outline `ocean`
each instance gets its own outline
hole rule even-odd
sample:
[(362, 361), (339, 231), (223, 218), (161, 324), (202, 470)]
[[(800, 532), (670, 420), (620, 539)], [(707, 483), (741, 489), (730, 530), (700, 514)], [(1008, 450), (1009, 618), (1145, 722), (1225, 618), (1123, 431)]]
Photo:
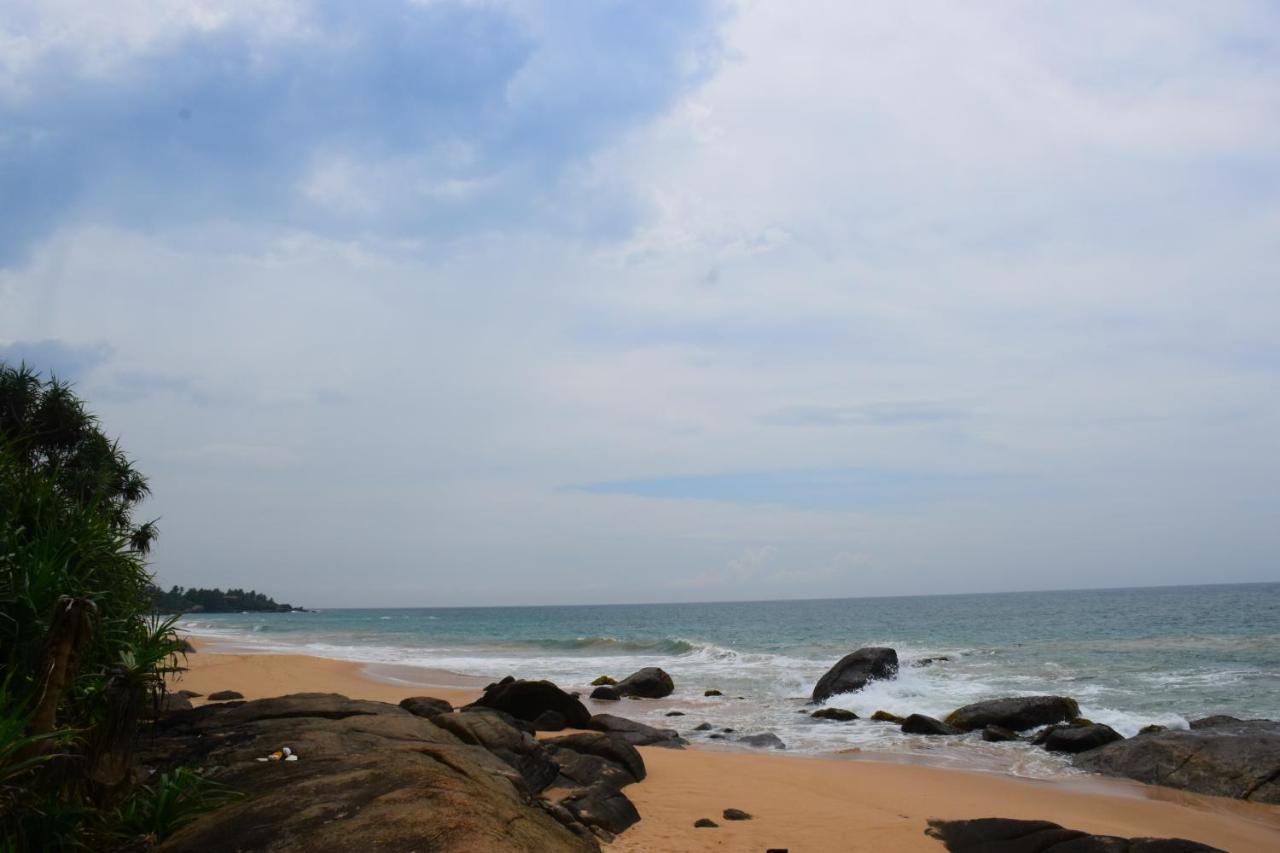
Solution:
[[(665, 700), (605, 702), (594, 708), (677, 729), (696, 741), (692, 728), (703, 721), (742, 734), (773, 731), (797, 754), (857, 752), (1041, 777), (1073, 772), (1066, 760), (1025, 744), (986, 744), (976, 736), (937, 738), (904, 735), (893, 725), (864, 719), (877, 710), (942, 717), (958, 706), (983, 699), (1043, 693), (1072, 695), (1088, 719), (1109, 724), (1127, 737), (1151, 722), (1175, 728), (1208, 714), (1280, 718), (1280, 583), (1208, 586), (756, 602), (626, 605), (369, 609), (334, 609), (308, 613), (195, 614), (182, 619), (181, 627), (228, 650), (304, 654), (369, 663), (373, 673), (441, 687), (438, 669), (466, 676), (544, 678), (588, 696), (590, 681), (603, 673), (619, 679), (644, 666), (660, 666), (673, 676), (677, 692)], [(865, 645), (892, 646), (901, 658), (900, 676), (829, 701), (865, 718), (848, 723), (818, 722), (800, 714), (817, 679), (844, 654)], [(707, 746), (734, 750), (732, 741), (712, 740)], [(703, 697), (713, 687), (725, 696)]]

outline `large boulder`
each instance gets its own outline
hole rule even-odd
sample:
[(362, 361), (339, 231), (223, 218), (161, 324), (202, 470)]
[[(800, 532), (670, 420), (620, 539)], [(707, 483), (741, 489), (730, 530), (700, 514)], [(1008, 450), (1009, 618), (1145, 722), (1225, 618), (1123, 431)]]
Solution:
[(1044, 737), (1038, 740), (1046, 750), (1067, 753), (1082, 753), (1125, 738), (1106, 724), (1092, 723), (1084, 726), (1061, 725), (1055, 726), (1047, 730)]
[(1140, 735), (1085, 752), (1074, 759), (1076, 766), (1093, 771), (1196, 792), (1280, 805), (1280, 722), (1264, 720), (1246, 721), (1219, 717), (1204, 721), (1191, 730), (1170, 730)]
[(1053, 696), (1032, 696), (989, 700), (964, 706), (952, 712), (945, 720), (947, 724), (964, 731), (981, 729), (989, 725), (999, 726), (1017, 731), (1068, 721), (1079, 716), (1079, 707), (1075, 700), (1067, 697)]
[(830, 696), (860, 690), (870, 681), (876, 679), (889, 679), (896, 676), (899, 665), (896, 651), (892, 648), (878, 647), (865, 647), (846, 655), (819, 679), (812, 693), (812, 701), (816, 703), (825, 702)]
[(618, 735), (633, 746), (655, 746), (679, 749), (688, 743), (673, 729), (662, 729), (610, 714), (599, 714), (591, 717), (585, 728)]
[(622, 697), (614, 686), (602, 685), (595, 688), (590, 695), (590, 699), (598, 701), (619, 701)]
[[(598, 849), (594, 841), (575, 834), (533, 803), (523, 777), (494, 754), (392, 704), (351, 700), (334, 694), (305, 694), (226, 705), (210, 705), (162, 718), (140, 746), (139, 761), (157, 772), (178, 766), (192, 767), (206, 777), (241, 793), (244, 797), (196, 817), (156, 849), (170, 853), (228, 853), (267, 849), (276, 853), (335, 853), (367, 849), (443, 851), (473, 853), (501, 850), (586, 852)], [(299, 760), (267, 763), (257, 760), (287, 744)]]
[(671, 694), (674, 690), (674, 684), (672, 678), (663, 670), (657, 667), (645, 667), (624, 679), (615, 686), (619, 695), (646, 698), (662, 698)]
[(949, 853), (1041, 853), (1059, 850), (1072, 853), (1225, 853), (1217, 848), (1184, 839), (1128, 838), (1094, 835), (1083, 831), (1067, 829), (1057, 824), (1046, 821), (999, 818), (982, 818), (969, 820), (930, 820), (926, 834), (940, 841)]
[(592, 716), (577, 698), (562, 690), (550, 681), (505, 680), (487, 689), (482, 697), (469, 707), (491, 708), (508, 713), (519, 719), (531, 722), (536, 721), (545, 711), (556, 711), (564, 717), (566, 725), (576, 728), (583, 728)]

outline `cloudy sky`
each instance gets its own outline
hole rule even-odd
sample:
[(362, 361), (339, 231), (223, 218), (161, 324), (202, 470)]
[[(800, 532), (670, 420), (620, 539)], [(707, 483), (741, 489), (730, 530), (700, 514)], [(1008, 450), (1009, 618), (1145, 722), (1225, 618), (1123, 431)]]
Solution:
[(1275, 580), (1280, 536), (1280, 11), (1274, 2), (739, 2), (201, 2), (0, 1), (0, 355), (70, 377), (152, 480), (162, 535), (152, 563), (162, 584), (252, 586), (284, 600), (322, 606), (716, 600)]

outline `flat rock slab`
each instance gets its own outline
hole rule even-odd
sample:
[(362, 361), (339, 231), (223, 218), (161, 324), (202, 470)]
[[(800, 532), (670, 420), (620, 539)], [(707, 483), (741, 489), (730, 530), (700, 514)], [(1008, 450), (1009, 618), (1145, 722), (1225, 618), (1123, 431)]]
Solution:
[(1209, 724), (1200, 720), (1192, 730), (1169, 730), (1139, 735), (1080, 754), (1073, 759), (1076, 766), (1096, 772), (1207, 794), (1280, 805), (1280, 722), (1261, 720), (1244, 721), (1218, 716)]
[(1225, 853), (1219, 849), (1183, 839), (1126, 838), (1096, 835), (1069, 829), (1047, 821), (1017, 820), (1000, 817), (957, 821), (930, 820), (926, 834), (942, 843), (947, 851), (958, 853), (1062, 853)]
[[(595, 841), (574, 834), (531, 801), (528, 787), (519, 772), (481, 746), (465, 744), (451, 732), (394, 705), (353, 700), (334, 694), (304, 694), (228, 705), (213, 705), (175, 714), (158, 722), (153, 737), (143, 738), (139, 762), (156, 770), (179, 765), (191, 766), (245, 797), (198, 817), (156, 849), (173, 853), (225, 853), (256, 851), (279, 853), (344, 853), (351, 850), (408, 850), (476, 853), (500, 850), (585, 852), (599, 849)], [(256, 759), (288, 745), (300, 759), (293, 762), (260, 762)]]

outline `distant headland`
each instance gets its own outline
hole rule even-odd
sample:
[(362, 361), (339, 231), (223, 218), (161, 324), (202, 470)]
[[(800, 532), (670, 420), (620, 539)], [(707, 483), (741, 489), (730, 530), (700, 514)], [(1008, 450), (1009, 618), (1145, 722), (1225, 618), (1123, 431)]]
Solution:
[(220, 589), (185, 588), (175, 585), (167, 592), (156, 586), (151, 586), (152, 607), (155, 612), (164, 613), (227, 613), (250, 612), (310, 612), (302, 607), (279, 602), (254, 590), (230, 589), (224, 591)]

